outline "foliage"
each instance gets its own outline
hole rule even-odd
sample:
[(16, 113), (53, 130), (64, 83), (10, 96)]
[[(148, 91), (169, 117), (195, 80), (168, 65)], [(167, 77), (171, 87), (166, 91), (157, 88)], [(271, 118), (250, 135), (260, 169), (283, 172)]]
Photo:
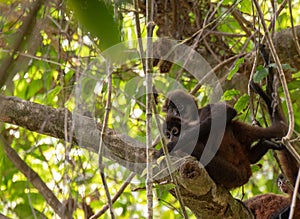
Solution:
[[(113, 1), (119, 3), (114, 7), (111, 1), (86, 1), (70, 0), (67, 5), (62, 1), (49, 1), (40, 7), (34, 23), (29, 31), (24, 34), (21, 45), (13, 52), (16, 47), (19, 30), (31, 13), (27, 8), (33, 1), (10, 0), (12, 1), (0, 1), (0, 46), (0, 65), (8, 62), (9, 56), (13, 56), (6, 74), (12, 76), (1, 89), (2, 94), (13, 96), (56, 108), (65, 107), (72, 112), (79, 112), (94, 118), (101, 123), (104, 113), (107, 94), (107, 64), (101, 52), (122, 41), (128, 52), (134, 52), (137, 46), (136, 37), (134, 6), (125, 1)], [(83, 203), (91, 207), (94, 214), (106, 204), (105, 194), (98, 171), (97, 157), (93, 153), (64, 141), (35, 133), (17, 126), (5, 123), (0, 126), (1, 133), (23, 160), (35, 171), (62, 202), (71, 200), (77, 203), (73, 218), (84, 218), (88, 212), (82, 208)], [(145, 92), (143, 67), (140, 59), (136, 58), (119, 64), (112, 63), (112, 100), (112, 110), (108, 125), (115, 130), (145, 143)], [(55, 218), (53, 210), (28, 180), (11, 162), (0, 148), (0, 212), (12, 218)], [(247, 31), (251, 31), (238, 19), (236, 14), (226, 12), (236, 1), (227, 0), (220, 3), (214, 1), (208, 2), (216, 12), (207, 17), (212, 19), (205, 27), (210, 28), (215, 25), (215, 29), (206, 29), (218, 33), (210, 36), (205, 40), (210, 46), (205, 48), (202, 43), (198, 50), (214, 50), (218, 56), (209, 64), (216, 66), (216, 60), (220, 61), (239, 53), (251, 51), (255, 46), (254, 41), (248, 41)], [(253, 176), (246, 186), (231, 192), (237, 198), (248, 198), (258, 194), (269, 192), (279, 193), (275, 181), (279, 171), (271, 151), (258, 164), (253, 166)], [(143, 177), (137, 176), (114, 204), (115, 211), (118, 218), (145, 218), (146, 196)], [(160, 92), (157, 109), (160, 113), (164, 98), (163, 94), (180, 84), (190, 92), (199, 81), (178, 65), (172, 66), (168, 74), (161, 74), (159, 65), (154, 68), (156, 89)], [(155, 218), (181, 218), (178, 201), (167, 192), (166, 187), (156, 185)], [(224, 94), (221, 100), (231, 102), (238, 111), (240, 119), (250, 121), (249, 110), (249, 97), (246, 93), (247, 88), (237, 88), (224, 86)], [(105, 159), (107, 179), (111, 194), (115, 194), (129, 174), (128, 170), (113, 161)], [(289, 89), (294, 106), (296, 131), (300, 131), (300, 102), (299, 95), (300, 72), (295, 72), (289, 84)], [(245, 59), (240, 57), (236, 63), (226, 67), (223, 79), (228, 83), (241, 73)], [(250, 0), (244, 0), (234, 9), (239, 11), (246, 24), (253, 24), (253, 8)], [(209, 95), (215, 91), (207, 86), (202, 86), (197, 92), (196, 97), (201, 106), (210, 102)], [(290, 26), (289, 13), (286, 5), (276, 21), (276, 30), (284, 29)], [(195, 11), (190, 11), (185, 22), (195, 28), (200, 19)], [(266, 71), (264, 67), (259, 67), (255, 76), (255, 81), (259, 82), (264, 80)], [(268, 20), (273, 13), (266, 1), (259, 1)], [(145, 36), (144, 9), (140, 4), (140, 16), (142, 35)], [(182, 34), (183, 39), (189, 44), (192, 36)], [(155, 27), (157, 36), (162, 35), (163, 28)], [(294, 14), (299, 10), (300, 4), (294, 3)], [(152, 136), (157, 136), (159, 132), (155, 127)], [(76, 91), (82, 94), (82, 99), (78, 99)], [(262, 115), (259, 110), (257, 117), (262, 121)], [(203, 19), (208, 11), (203, 9)], [(285, 67), (289, 70), (296, 70), (291, 67)], [(300, 21), (294, 16), (295, 23)], [(110, 218), (106, 212), (104, 218)], [(77, 87), (79, 80), (82, 87)], [(182, 8), (187, 7), (182, 3)]]

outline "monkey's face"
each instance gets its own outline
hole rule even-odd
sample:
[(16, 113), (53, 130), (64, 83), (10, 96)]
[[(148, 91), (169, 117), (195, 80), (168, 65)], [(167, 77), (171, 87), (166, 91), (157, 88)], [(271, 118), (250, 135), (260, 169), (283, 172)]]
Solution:
[(173, 116), (169, 115), (167, 115), (166, 120), (164, 124), (164, 133), (167, 138), (171, 141), (179, 140), (178, 139), (180, 134), (181, 124), (181, 119), (178, 117)]
[(283, 174), (280, 174), (277, 179), (277, 185), (280, 190), (284, 193), (289, 193), (289, 190), (288, 183)]
[(176, 141), (179, 137), (180, 133), (180, 129), (179, 131), (178, 127), (173, 127), (170, 129), (166, 130), (165, 134), (167, 138), (171, 141)]

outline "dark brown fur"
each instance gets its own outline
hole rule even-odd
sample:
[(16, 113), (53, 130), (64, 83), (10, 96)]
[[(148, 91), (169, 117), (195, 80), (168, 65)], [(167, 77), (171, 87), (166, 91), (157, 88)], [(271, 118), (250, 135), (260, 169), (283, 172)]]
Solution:
[(290, 203), (289, 198), (281, 195), (271, 194), (262, 194), (264, 195), (259, 195), (252, 198), (244, 202), (252, 212), (254, 214), (255, 218), (256, 219), (271, 219), (273, 215), (277, 215), (284, 210), (290, 206)]
[[(272, 116), (272, 126), (267, 128), (258, 127), (254, 127), (242, 122), (232, 120), (236, 115), (236, 111), (228, 105), (223, 103), (210, 104), (202, 108), (192, 107), (185, 104), (196, 104), (192, 96), (180, 90), (176, 90), (169, 94), (164, 107), (164, 111), (167, 112), (167, 123), (171, 121), (171, 116), (180, 116), (181, 120), (184, 124), (196, 124), (200, 126), (199, 132), (196, 131), (198, 127), (193, 128), (192, 125), (186, 125), (181, 131), (181, 139), (169, 142), (167, 146), (170, 152), (175, 147), (185, 152), (192, 151), (191, 155), (200, 159), (207, 141), (209, 134), (213, 134), (216, 139), (221, 137), (221, 143), (217, 152), (213, 159), (205, 166), (208, 172), (216, 183), (220, 184), (229, 189), (237, 187), (246, 183), (252, 174), (250, 164), (256, 163), (269, 149), (280, 149), (275, 145), (269, 145), (267, 139), (284, 137), (287, 129), (282, 115), (278, 109), (274, 113), (270, 112)], [(218, 121), (224, 118), (226, 115), (226, 124), (224, 133), (214, 130), (216, 133), (210, 133), (212, 119)], [(259, 94), (263, 93), (263, 98), (268, 105), (272, 102), (269, 98), (256, 84), (251, 84)], [(197, 145), (189, 145), (190, 139), (198, 135)], [(259, 141), (256, 145), (252, 146), (255, 141)], [(269, 112), (273, 107), (268, 106)], [(159, 155), (163, 154), (161, 149)], [(217, 145), (209, 147), (216, 147)], [(176, 106), (180, 104), (178, 108)]]
[[(286, 196), (273, 194), (265, 194), (254, 197), (244, 202), (248, 208), (252, 211), (256, 219), (288, 219), (289, 217), (291, 201), (293, 191), (290, 188), (287, 184), (288, 182), (283, 175), (277, 180), (280, 182), (278, 186), (279, 186), (280, 190), (290, 195)], [(293, 219), (300, 219), (300, 200), (297, 198)]]

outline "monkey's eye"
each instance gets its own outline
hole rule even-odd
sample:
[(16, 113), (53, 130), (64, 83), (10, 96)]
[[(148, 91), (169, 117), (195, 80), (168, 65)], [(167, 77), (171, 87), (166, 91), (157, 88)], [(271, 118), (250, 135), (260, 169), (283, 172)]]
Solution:
[(173, 136), (175, 136), (179, 134), (179, 129), (177, 127), (173, 127), (171, 131)]
[(168, 139), (170, 139), (170, 132), (168, 130), (165, 134)]

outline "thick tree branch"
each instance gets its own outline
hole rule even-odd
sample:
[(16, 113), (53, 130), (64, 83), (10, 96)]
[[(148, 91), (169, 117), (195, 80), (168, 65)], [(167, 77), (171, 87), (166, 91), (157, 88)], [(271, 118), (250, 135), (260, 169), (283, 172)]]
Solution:
[[(232, 218), (241, 218), (245, 219), (249, 218), (253, 218), (252, 213), (245, 206), (242, 202), (238, 200), (233, 198), (229, 192), (225, 189), (219, 186), (217, 186), (214, 182), (209, 176), (205, 169), (199, 165), (200, 163), (191, 157), (187, 158), (181, 166), (180, 165), (179, 172), (178, 180), (180, 187), (180, 192), (183, 198), (185, 205), (191, 209), (197, 218), (213, 218), (217, 219)], [(174, 195), (173, 191), (170, 192)]]
[[(60, 139), (65, 140), (65, 130), (67, 130), (71, 134), (73, 130), (74, 135), (71, 139), (73, 144), (79, 145), (81, 147), (97, 153), (100, 139), (101, 126), (96, 124), (92, 118), (73, 114), (65, 109), (55, 109), (50, 107), (27, 101), (25, 101), (15, 97), (10, 97), (0, 96), (0, 122), (4, 122), (17, 125), (32, 131), (54, 137)], [(105, 156), (118, 162), (122, 165), (135, 172), (140, 172), (143, 170), (146, 156), (146, 152), (143, 144), (131, 138), (115, 133), (112, 129), (108, 129), (105, 133), (104, 143), (108, 146), (104, 148), (104, 152)], [(67, 128), (65, 129), (65, 116), (67, 116)]]
[[(71, 143), (96, 153), (98, 150), (101, 127), (91, 118), (78, 115), (73, 115), (65, 109), (56, 109), (46, 106), (12, 97), (0, 96), (0, 122), (3, 122), (17, 125), (32, 131), (65, 140), (65, 129), (70, 133), (74, 133)], [(252, 218), (251, 214), (245, 206), (239, 201), (234, 199), (226, 189), (216, 186), (205, 170), (199, 166), (199, 162), (192, 159), (185, 159), (180, 166), (178, 180), (181, 194), (185, 205), (191, 209), (198, 218)], [(104, 140), (105, 145), (104, 150), (104, 156), (115, 161), (136, 173), (140, 173), (145, 169), (146, 155), (146, 149), (144, 145), (137, 141), (127, 136), (121, 135), (108, 128), (105, 133)], [(166, 178), (162, 178), (156, 179), (159, 184), (163, 179), (169, 181), (168, 173)], [(68, 127), (64, 129), (65, 121), (65, 116), (67, 116), (67, 123)], [(175, 195), (174, 191), (170, 192)]]

